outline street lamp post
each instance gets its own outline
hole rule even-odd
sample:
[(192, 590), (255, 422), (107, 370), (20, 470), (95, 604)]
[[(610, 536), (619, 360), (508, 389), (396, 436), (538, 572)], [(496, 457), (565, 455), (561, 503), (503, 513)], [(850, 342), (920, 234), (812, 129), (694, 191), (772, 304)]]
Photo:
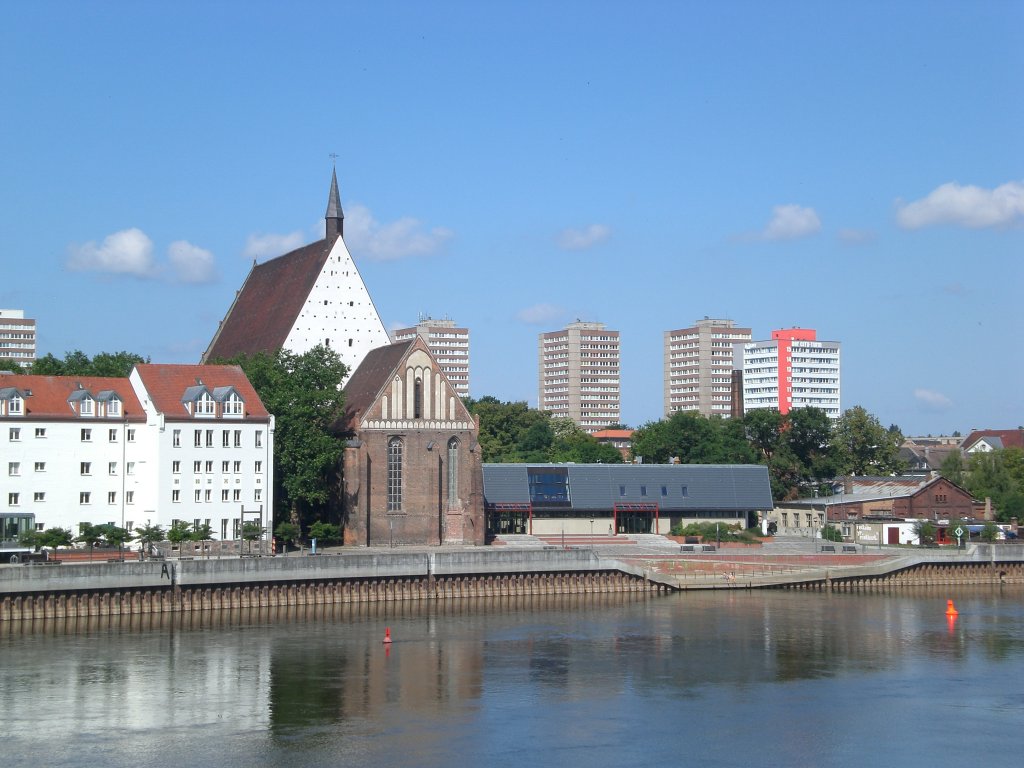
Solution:
[(590, 520), (590, 528), (591, 546), (592, 551), (594, 549), (593, 532), (593, 528), (594, 520), (592, 517)]

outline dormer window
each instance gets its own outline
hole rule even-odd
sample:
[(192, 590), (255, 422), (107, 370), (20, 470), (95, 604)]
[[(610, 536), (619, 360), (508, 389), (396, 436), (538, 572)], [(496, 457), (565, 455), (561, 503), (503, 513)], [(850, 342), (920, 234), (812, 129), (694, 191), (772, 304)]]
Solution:
[(211, 416), (215, 415), (215, 403), (208, 393), (203, 393), (196, 403), (196, 416)]
[(0, 389), (0, 415), (15, 416), (24, 416), (24, 401), (22, 393), (18, 390), (13, 388)]
[(213, 399), (220, 404), (220, 410), (221, 416), (231, 418), (241, 418), (244, 414), (244, 402), (234, 387), (228, 386), (216, 388), (213, 392)]
[(94, 417), (96, 410), (94, 397), (85, 389), (80, 385), (71, 394), (68, 399), (68, 402), (74, 412), (83, 417)]
[(201, 382), (195, 386), (189, 387), (185, 392), (182, 398), (182, 403), (189, 414), (197, 417), (206, 418), (213, 418), (216, 414), (216, 404), (209, 391)]
[(121, 414), (121, 401), (117, 393), (112, 390), (103, 390), (98, 393), (96, 399), (101, 405), (103, 410), (98, 413), (99, 416), (114, 417), (119, 417)]

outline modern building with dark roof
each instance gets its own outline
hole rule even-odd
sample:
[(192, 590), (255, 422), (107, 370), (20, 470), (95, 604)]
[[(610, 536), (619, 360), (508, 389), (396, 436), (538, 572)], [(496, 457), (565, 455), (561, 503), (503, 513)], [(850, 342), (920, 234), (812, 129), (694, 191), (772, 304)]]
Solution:
[(390, 339), (343, 237), (344, 218), (335, 172), (332, 179), (326, 216), (326, 238), (260, 264), (254, 264), (202, 358), (202, 362), (230, 359), (240, 354), (275, 353), (282, 348), (300, 355), (318, 345), (325, 345), (338, 353), (350, 372), (355, 370), (369, 350), (389, 344)]
[(485, 510), (489, 535), (528, 533), (543, 535), (605, 533), (668, 533), (674, 525), (695, 522), (720, 522), (748, 527), (756, 525), (758, 516), (774, 508), (767, 468), (761, 465), (483, 464), (483, 483)]

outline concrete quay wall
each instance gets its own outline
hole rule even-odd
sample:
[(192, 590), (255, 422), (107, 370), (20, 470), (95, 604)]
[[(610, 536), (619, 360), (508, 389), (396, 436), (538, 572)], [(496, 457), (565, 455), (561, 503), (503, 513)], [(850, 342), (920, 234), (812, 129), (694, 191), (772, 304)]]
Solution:
[(0, 620), (32, 620), (262, 607), (277, 607), (408, 600), (442, 600), (476, 597), (625, 592), (667, 591), (669, 587), (616, 568), (613, 561), (602, 561), (590, 550), (529, 551), (471, 550), (451, 552), (362, 553), (300, 557), (132, 562), (57, 566), (13, 566), (0, 568)]

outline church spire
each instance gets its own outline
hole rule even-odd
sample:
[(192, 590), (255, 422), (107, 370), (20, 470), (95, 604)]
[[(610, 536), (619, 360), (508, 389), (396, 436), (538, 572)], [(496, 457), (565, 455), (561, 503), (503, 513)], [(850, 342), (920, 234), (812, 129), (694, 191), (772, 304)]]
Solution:
[(325, 217), (326, 221), (326, 238), (330, 240), (343, 235), (343, 228), (344, 216), (340, 201), (340, 197), (336, 175), (336, 171), (332, 168), (332, 179), (328, 205)]

